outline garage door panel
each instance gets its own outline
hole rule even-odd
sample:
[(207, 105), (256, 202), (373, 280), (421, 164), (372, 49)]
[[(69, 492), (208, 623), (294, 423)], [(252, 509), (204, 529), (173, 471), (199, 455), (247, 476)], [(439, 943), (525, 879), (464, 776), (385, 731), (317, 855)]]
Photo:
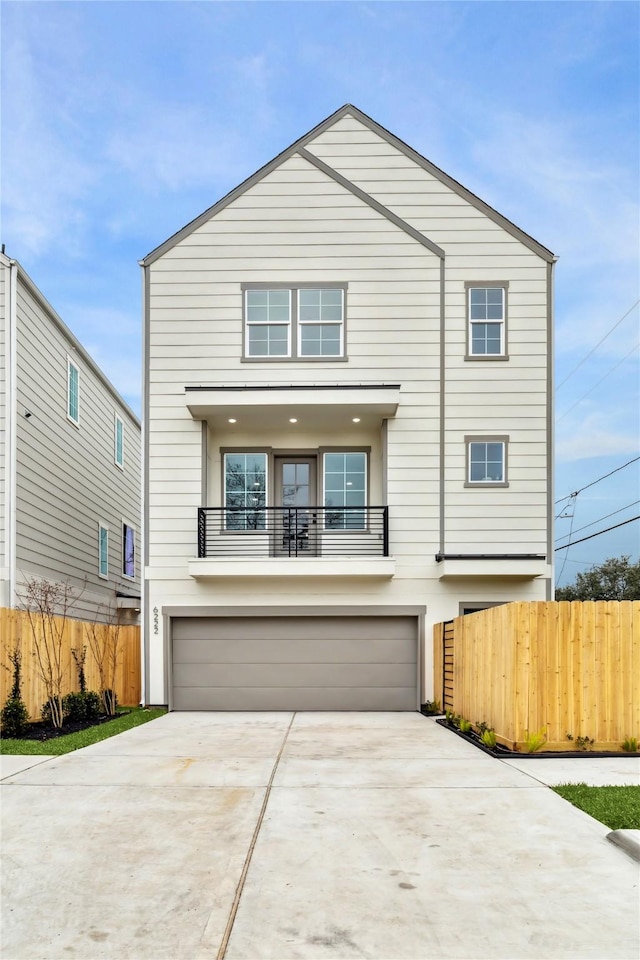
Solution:
[(293, 616), (218, 618), (214, 617), (178, 618), (172, 620), (172, 708), (182, 710), (373, 710), (403, 711), (416, 709), (417, 663), (417, 618), (406, 616), (376, 617), (364, 616), (306, 617)]
[(212, 617), (177, 618), (173, 623), (173, 640), (192, 639), (210, 640), (214, 638), (234, 638), (247, 640), (254, 639), (258, 641), (279, 640), (289, 636), (295, 636), (321, 641), (328, 639), (342, 640), (347, 639), (387, 640), (391, 636), (410, 641), (415, 638), (415, 618), (407, 617), (344, 616), (326, 617), (322, 616), (314, 617), (295, 616), (285, 617), (256, 616), (252, 617)]
[(176, 643), (174, 638), (175, 659), (185, 663), (204, 664), (212, 662), (225, 663), (263, 662), (267, 663), (312, 662), (316, 663), (367, 662), (393, 663), (400, 662), (415, 664), (415, 636), (408, 641), (392, 636), (382, 639), (325, 638), (317, 640), (304, 636), (280, 636), (277, 641), (261, 639), (242, 639), (231, 633), (225, 638), (213, 637), (182, 640)]
[(245, 687), (250, 688), (279, 686), (284, 688), (301, 687), (347, 687), (370, 686), (374, 687), (401, 686), (413, 688), (415, 684), (415, 669), (413, 664), (389, 664), (361, 663), (341, 664), (338, 672), (333, 664), (313, 663), (284, 663), (272, 664), (250, 663), (228, 664), (174, 664), (174, 686), (181, 687), (209, 686), (214, 687)]
[(410, 711), (416, 710), (415, 691), (409, 696), (405, 687), (380, 689), (358, 687), (349, 689), (341, 688), (286, 688), (280, 687), (246, 688), (176, 687), (174, 693), (173, 709), (180, 711), (242, 711), (246, 710), (263, 711)]

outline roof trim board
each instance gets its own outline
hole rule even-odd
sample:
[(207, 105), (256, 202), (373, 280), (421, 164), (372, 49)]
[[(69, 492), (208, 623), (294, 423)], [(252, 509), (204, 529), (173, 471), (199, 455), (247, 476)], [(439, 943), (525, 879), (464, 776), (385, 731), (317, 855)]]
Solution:
[(445, 251), (419, 231), (331, 167), (322, 160), (304, 148), (300, 148), (296, 153), (306, 160), (327, 176), (335, 181), (398, 227), (441, 259), (445, 258)]
[[(346, 104), (296, 141), (197, 217), (158, 246), (139, 262), (142, 267), (150, 265), (239, 197), (292, 156), (299, 153), (307, 159), (305, 146), (343, 117), (350, 116), (362, 123), (416, 163), (508, 232), (545, 261), (553, 262), (557, 259), (553, 253), (535, 240), (501, 214), (374, 120), (351, 104)], [(429, 240), (425, 245), (439, 256), (443, 255), (441, 248), (433, 249), (437, 246)], [(358, 196), (355, 191), (360, 189), (346, 180), (342, 185)], [(340, 183), (340, 174), (325, 164), (333, 179)], [(374, 199), (361, 190), (369, 205), (376, 209)], [(416, 230), (398, 217), (407, 233)], [(393, 213), (380, 205), (385, 212), (384, 216)], [(324, 162), (314, 157), (316, 165)], [(421, 237), (420, 231), (414, 231)]]

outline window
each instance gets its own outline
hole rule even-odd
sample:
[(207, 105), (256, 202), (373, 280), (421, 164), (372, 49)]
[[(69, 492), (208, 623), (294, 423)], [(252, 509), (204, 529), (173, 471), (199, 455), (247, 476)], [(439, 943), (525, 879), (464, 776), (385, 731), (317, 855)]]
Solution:
[(301, 289), (298, 293), (298, 356), (341, 356), (343, 352), (342, 347), (343, 313), (343, 289)]
[(491, 437), (475, 438), (465, 437), (467, 448), (467, 485), (494, 486), (508, 486), (507, 479), (507, 447), (508, 437)]
[(76, 425), (79, 425), (79, 369), (70, 358), (67, 358), (67, 418)]
[(131, 579), (135, 579), (135, 528), (123, 521), (122, 534), (122, 545), (123, 549), (122, 562), (122, 572), (124, 576)]
[(506, 284), (484, 286), (467, 285), (468, 337), (468, 355), (474, 357), (506, 357)]
[[(324, 522), (326, 529), (363, 529), (365, 525), (365, 511), (359, 508), (366, 507), (366, 488), (367, 484), (366, 467), (366, 454), (362, 452), (333, 452), (324, 454), (323, 463), (323, 472), (324, 504), (326, 508)], [(339, 508), (355, 508), (346, 510), (342, 509), (331, 510), (332, 507)]]
[(117, 466), (124, 469), (124, 425), (122, 420), (115, 414), (114, 441), (114, 459)]
[(291, 290), (246, 290), (247, 355), (253, 357), (288, 357), (291, 353)]
[(235, 530), (262, 530), (266, 528), (265, 508), (266, 502), (267, 453), (225, 453), (224, 458), (224, 473), (226, 520), (226, 529)]
[(108, 579), (108, 527), (99, 522), (98, 550), (99, 554), (99, 575), (101, 578)]
[(245, 359), (303, 359), (344, 358), (344, 334), (345, 288), (341, 286), (260, 289), (252, 287), (245, 289)]

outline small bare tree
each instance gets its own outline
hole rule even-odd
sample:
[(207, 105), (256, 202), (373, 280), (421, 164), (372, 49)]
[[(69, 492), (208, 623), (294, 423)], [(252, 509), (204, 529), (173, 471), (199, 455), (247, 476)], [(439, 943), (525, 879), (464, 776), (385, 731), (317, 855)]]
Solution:
[(116, 674), (122, 651), (121, 622), (115, 592), (109, 603), (101, 606), (93, 620), (87, 623), (86, 631), (89, 649), (97, 668), (100, 684), (100, 694), (105, 714), (109, 716), (115, 716), (117, 704), (115, 689)]
[(65, 674), (64, 651), (64, 637), (67, 620), (79, 597), (79, 592), (67, 581), (59, 582), (33, 577), (25, 580), (20, 597), (26, 609), (29, 623), (35, 660), (38, 674), (45, 687), (52, 725), (57, 729), (63, 726), (63, 685)]

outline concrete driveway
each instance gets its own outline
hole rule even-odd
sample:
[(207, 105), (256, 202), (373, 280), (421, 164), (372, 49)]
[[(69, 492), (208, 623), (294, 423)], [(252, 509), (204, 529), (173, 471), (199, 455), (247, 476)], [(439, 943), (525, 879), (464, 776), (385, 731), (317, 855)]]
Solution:
[(605, 839), (608, 829), (569, 805), (527, 772), (487, 756), (419, 714), (185, 714), (169, 715), (81, 751), (35, 764), (3, 780), (3, 857), (4, 865), (2, 955), (9, 960), (44, 958), (191, 960), (226, 957), (230, 960), (310, 958), (398, 960), (448, 958), (637, 958), (640, 950), (638, 864)]

